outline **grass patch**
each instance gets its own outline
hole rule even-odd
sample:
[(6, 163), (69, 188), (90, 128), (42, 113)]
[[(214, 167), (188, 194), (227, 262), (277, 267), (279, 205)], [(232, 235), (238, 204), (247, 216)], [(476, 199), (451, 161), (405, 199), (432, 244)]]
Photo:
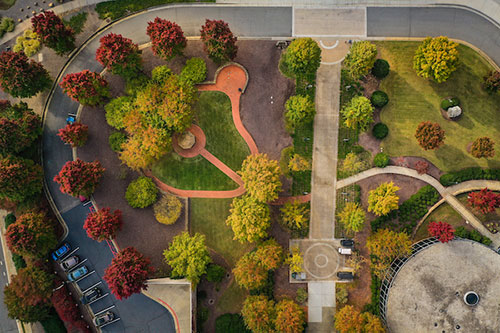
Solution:
[(241, 311), (243, 303), (248, 294), (245, 290), (238, 286), (238, 285), (234, 279), (231, 284), (225, 291), (221, 297), (216, 305), (217, 310), (221, 313), (238, 313)]
[[(356, 184), (352, 184), (344, 187), (336, 191), (336, 215), (340, 213), (344, 208), (344, 207), (347, 202), (351, 202), (360, 203), (361, 199), (361, 190), (360, 186)], [(353, 238), (356, 233), (346, 230), (341, 222), (340, 224), (339, 218), (335, 217), (335, 228), (334, 232), (335, 234), (335, 238)]]
[[(294, 152), (312, 161), (313, 143), (313, 122), (297, 128), (292, 136), (294, 149)], [(303, 195), (305, 192), (310, 193), (311, 191), (311, 170), (307, 171), (301, 172), (293, 172), (292, 175), (293, 180), (292, 187), (292, 195)]]
[(16, 1), (17, 0), (0, 0), (0, 10), (6, 10), (13, 6)]
[(73, 16), (68, 20), (64, 20), (65, 25), (69, 26), (70, 27), (74, 30), (75, 34), (77, 34), (81, 33), (86, 22), (88, 14), (87, 12), (81, 12)]
[[(392, 156), (420, 156), (426, 158), (440, 169), (446, 172), (476, 166), (494, 168), (500, 167), (500, 153), (491, 159), (477, 159), (471, 156), (466, 150), (468, 144), (477, 138), (486, 134), (496, 142), (500, 144), (500, 120), (498, 116), (500, 101), (500, 95), (489, 95), (481, 87), (482, 79), (492, 68), (490, 64), (472, 49), (463, 45), (459, 45), (460, 65), (447, 82), (439, 84), (417, 76), (412, 66), (412, 61), (414, 53), (419, 44), (418, 42), (375, 42), (380, 57), (389, 61), (391, 68), (391, 72), (381, 83), (380, 90), (387, 92), (390, 100), (381, 113), (381, 121), (389, 126), (389, 134), (382, 143), (385, 152)], [(423, 121), (438, 122), (444, 130), (446, 136), (444, 145), (435, 151), (424, 151), (418, 144), (414, 136), (418, 124)], [(448, 96), (459, 97), (464, 113), (459, 121), (446, 121), (440, 114), (440, 102)]]
[(420, 226), (417, 231), (414, 237), (414, 242), (430, 237), (428, 233), (428, 226), (430, 222), (438, 222), (440, 221), (448, 223), (455, 229), (459, 226), (463, 226), (470, 230), (473, 228), (466, 224), (462, 216), (453, 209), (448, 203), (444, 202), (430, 214)]

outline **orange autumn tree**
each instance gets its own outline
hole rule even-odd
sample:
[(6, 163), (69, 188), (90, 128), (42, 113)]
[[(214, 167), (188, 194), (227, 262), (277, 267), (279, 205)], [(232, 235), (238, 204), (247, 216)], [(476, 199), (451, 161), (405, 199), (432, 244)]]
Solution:
[(385, 329), (380, 319), (376, 316), (368, 312), (361, 313), (351, 305), (346, 305), (336, 312), (335, 317), (335, 326), (336, 330), (340, 333), (354, 333), (352, 332), (361, 333), (384, 333)]
[(258, 246), (254, 253), (254, 258), (264, 269), (271, 270), (278, 268), (282, 264), (283, 260), (283, 248), (279, 245), (275, 239), (269, 239)]
[(258, 289), (264, 286), (267, 280), (268, 276), (268, 272), (260, 263), (256, 261), (254, 256), (252, 252), (250, 252), (241, 257), (236, 264), (235, 268), (233, 269), (233, 273), (237, 283), (242, 287), (249, 290)]
[(372, 261), (372, 268), (374, 272), (379, 278), (383, 278), (385, 270), (390, 267), (393, 260), (400, 256), (405, 256), (411, 254), (411, 241), (406, 233), (403, 232), (397, 233), (391, 230), (385, 229), (380, 229), (374, 234), (373, 234), (367, 239), (366, 246), (374, 258)]
[(245, 323), (247, 327), (253, 332), (273, 332), (274, 330), (275, 311), (274, 306), (275, 304), (273, 300), (269, 300), (266, 296), (262, 295), (258, 296), (250, 296), (245, 299), (241, 313), (243, 317)]
[(303, 308), (291, 299), (282, 299), (276, 306), (275, 310), (276, 312), (275, 327), (278, 332), (288, 333), (292, 333), (303, 332), (305, 324), (306, 316)]

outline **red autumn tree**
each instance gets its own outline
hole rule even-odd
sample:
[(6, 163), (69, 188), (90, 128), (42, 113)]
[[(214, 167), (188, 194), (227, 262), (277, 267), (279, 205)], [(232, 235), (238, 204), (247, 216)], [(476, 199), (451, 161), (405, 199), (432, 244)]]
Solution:
[(103, 208), (99, 210), (88, 214), (88, 215), (85, 221), (84, 228), (86, 231), (88, 236), (93, 239), (100, 242), (100, 241), (115, 238), (117, 231), (121, 230), (122, 222), (121, 215), (122, 217), (121, 210), (116, 210), (112, 213), (110, 212), (110, 208)]
[(96, 58), (102, 66), (109, 70), (114, 74), (120, 75), (126, 78), (131, 78), (141, 70), (142, 66), (141, 52), (138, 48), (138, 45), (133, 43), (131, 39), (126, 38), (119, 34), (110, 33), (110, 34), (103, 36), (100, 40), (100, 46), (96, 52)]
[(165, 60), (169, 60), (178, 55), (181, 55), (183, 50), (187, 46), (187, 41), (180, 26), (173, 22), (156, 17), (153, 22), (148, 22), (147, 33), (151, 40), (153, 53), (161, 58)]
[(42, 176), (43, 175), (41, 166), (34, 163), (32, 160), (17, 158), (11, 156), (6, 158), (0, 159), (0, 199), (6, 199), (14, 203), (20, 203), (41, 193), (43, 181)]
[(453, 239), (454, 235), (454, 231), (455, 231), (450, 224), (439, 221), (440, 222), (430, 222), (428, 226), (428, 231), (431, 236), (437, 238), (440, 242), (445, 243), (446, 243)]
[(79, 147), (83, 146), (86, 142), (88, 137), (88, 126), (78, 122), (68, 124), (63, 128), (59, 130), (57, 135), (61, 138), (63, 142), (72, 146), (73, 147)]
[(11, 154), (17, 154), (31, 146), (38, 139), (42, 132), (40, 117), (31, 110), (26, 103), (21, 102), (12, 106), (8, 100), (0, 101), (0, 153), (4, 156)]
[(500, 195), (497, 194), (485, 188), (477, 192), (471, 192), (468, 196), (468, 202), (471, 207), (484, 214), (494, 212), (496, 208), (500, 207)]
[(80, 314), (77, 303), (73, 299), (69, 293), (68, 288), (64, 285), (53, 292), (51, 299), (52, 304), (60, 318), (62, 320), (72, 326), (72, 323), (80, 319)]
[(471, 155), (477, 158), (490, 158), (494, 156), (495, 155), (495, 151), (494, 147), (495, 143), (491, 138), (487, 137), (480, 137), (473, 142), (471, 148), (471, 152), (470, 150)]
[(39, 63), (33, 60), (31, 60), (23, 53), (17, 53), (9, 51), (0, 53), (0, 85), (3, 91), (14, 97), (25, 98), (31, 97), (51, 86), (51, 79), (46, 69)]
[(418, 173), (419, 174), (425, 174), (428, 172), (429, 164), (425, 161), (417, 161), (415, 164), (415, 169)]
[(75, 35), (72, 28), (64, 24), (63, 20), (52, 11), (45, 11), (33, 17), (31, 21), (32, 22), (33, 30), (39, 37), (44, 45), (54, 50), (59, 56), (70, 52), (75, 48)]
[(438, 123), (432, 123), (429, 121), (424, 121), (419, 124), (416, 131), (415, 136), (418, 141), (420, 146), (425, 150), (433, 150), (438, 148), (444, 143), (445, 133)]
[(60, 85), (64, 92), (72, 99), (83, 105), (95, 106), (104, 103), (106, 99), (110, 97), (108, 82), (98, 73), (92, 72), (88, 70), (83, 70), (82, 72), (67, 74), (63, 79)]
[(212, 20), (206, 19), (205, 25), (201, 26), (201, 38), (204, 44), (204, 49), (210, 59), (219, 64), (223, 62), (232, 60), (236, 57), (237, 49), (236, 43), (237, 39), (230, 30), (228, 24), (222, 20)]
[(133, 247), (127, 247), (118, 253), (115, 258), (113, 258), (110, 266), (105, 271), (104, 279), (107, 283), (110, 289), (117, 299), (121, 300), (130, 296), (135, 293), (139, 293), (143, 289), (147, 289), (145, 282), (150, 274), (154, 273), (154, 269), (150, 264), (150, 259), (144, 256)]
[(64, 165), (59, 174), (54, 177), (54, 181), (60, 184), (60, 191), (75, 197), (81, 196), (88, 197), (94, 192), (105, 170), (101, 165), (99, 161), (89, 162), (85, 162), (79, 159), (75, 161), (69, 161)]

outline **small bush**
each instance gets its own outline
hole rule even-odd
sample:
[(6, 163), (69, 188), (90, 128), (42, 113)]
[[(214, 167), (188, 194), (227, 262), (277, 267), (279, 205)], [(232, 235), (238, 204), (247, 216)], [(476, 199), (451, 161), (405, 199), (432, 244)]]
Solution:
[(378, 139), (384, 139), (388, 134), (389, 130), (387, 125), (383, 123), (378, 123), (374, 125), (372, 132), (373, 136)]
[(67, 331), (63, 322), (59, 317), (55, 311), (53, 308), (48, 318), (45, 319), (40, 321), (40, 323), (42, 326), (45, 332), (54, 333), (66, 333)]
[(13, 213), (9, 213), (5, 216), (4, 220), (5, 224), (5, 228), (7, 229), (9, 225), (10, 225), (16, 222), (16, 217)]
[(138, 93), (136, 92), (143, 90), (148, 84), (150, 80), (149, 79), (145, 74), (141, 73), (129, 79), (127, 79), (125, 88), (125, 92), (127, 95), (134, 96)]
[(26, 263), (23, 257), (22, 256), (15, 253), (12, 253), (12, 258), (14, 265), (16, 269), (17, 270), (27, 267)]
[(68, 21), (64, 20), (65, 25), (66, 25), (72, 28), (75, 33), (76, 34), (77, 34), (81, 33), (86, 22), (88, 14), (87, 12), (81, 12), (77, 14), (72, 16)]
[(336, 288), (336, 295), (335, 293), (336, 301), (338, 306), (341, 307), (347, 303), (348, 299), (348, 291), (346, 286), (344, 285), (338, 285)]
[(179, 198), (173, 195), (165, 194), (154, 206), (154, 214), (157, 221), (163, 224), (170, 225), (175, 223), (180, 216), (182, 207), (182, 203)]
[(294, 154), (294, 147), (292, 146), (288, 146), (290, 147), (283, 148), (281, 152), (281, 155), (279, 163), (281, 171), (284, 175), (289, 176), (290, 176), (291, 171), (289, 168), (289, 164)]
[(111, 148), (114, 152), (119, 152), (123, 151), (122, 145), (127, 141), (127, 137), (126, 133), (117, 131), (113, 131), (109, 137), (108, 141)]
[(192, 82), (193, 84), (197, 84), (203, 82), (206, 78), (207, 73), (207, 69), (205, 61), (201, 58), (194, 57), (186, 61), (186, 64), (182, 70), (180, 75), (180, 79)]
[(445, 110), (449, 110), (447, 109), (454, 106), (459, 106), (460, 104), (460, 103), (459, 99), (454, 97), (455, 98), (446, 99), (442, 100), (441, 104), (441, 108)]
[(377, 90), (377, 91), (374, 92), (371, 97), (370, 100), (372, 104), (373, 105), (378, 108), (381, 108), (387, 104), (389, 100), (388, 96), (385, 92)]
[(282, 75), (290, 79), (294, 79), (295, 77), (295, 76), (289, 67), (287, 62), (286, 59), (286, 52), (283, 52), (280, 59), (279, 64), (279, 70)]
[(207, 267), (206, 277), (207, 281), (217, 283), (221, 282), (224, 277), (226, 273), (226, 270), (222, 266), (214, 264), (209, 264)]
[(153, 69), (152, 72), (152, 81), (157, 84), (160, 84), (166, 81), (173, 73), (171, 69), (166, 65), (161, 65), (163, 66), (158, 66)]
[(133, 103), (134, 99), (129, 96), (122, 96), (112, 99), (105, 107), (105, 115), (107, 123), (111, 126), (117, 129), (122, 129), (125, 127), (123, 123), (124, 117), (131, 111), (133, 107)]
[(0, 23), (0, 37), (4, 37), (2, 36), (7, 32), (11, 32), (14, 30), (15, 24), (14, 20), (12, 18), (6, 17), (2, 17)]
[(386, 60), (382, 59), (377, 59), (374, 64), (371, 71), (374, 76), (379, 79), (383, 79), (384, 78), (388, 75), (390, 70), (390, 66), (388, 62)]
[(500, 91), (500, 71), (491, 71), (489, 74), (484, 77), (484, 82), (483, 84), (484, 88), (488, 93), (493, 94)]
[(458, 171), (445, 174), (440, 177), (440, 181), (443, 186), (449, 186), (457, 184), (464, 181), (473, 180), (500, 180), (500, 169), (482, 169), (478, 167), (471, 167), (473, 168), (468, 168)]
[(302, 304), (306, 301), (308, 297), (308, 293), (306, 289), (304, 288), (298, 288), (297, 291), (296, 299), (297, 303)]
[(127, 188), (126, 192), (125, 197), (130, 206), (134, 208), (143, 208), (147, 207), (151, 205), (155, 202), (157, 198), (158, 190), (153, 182), (149, 177), (142, 176), (137, 179), (131, 182)]
[(464, 226), (460, 226), (455, 229), (454, 235), (455, 233), (455, 236), (467, 239), (473, 240), (479, 242), (488, 246), (492, 243), (491, 239), (487, 237), (482, 235), (476, 230), (475, 229), (471, 231), (467, 230)]
[(374, 165), (377, 167), (381, 168), (385, 168), (389, 163), (389, 156), (385, 153), (377, 153), (374, 159)]
[(217, 317), (215, 324), (215, 333), (248, 333), (252, 332), (247, 329), (242, 316), (239, 314), (227, 313)]

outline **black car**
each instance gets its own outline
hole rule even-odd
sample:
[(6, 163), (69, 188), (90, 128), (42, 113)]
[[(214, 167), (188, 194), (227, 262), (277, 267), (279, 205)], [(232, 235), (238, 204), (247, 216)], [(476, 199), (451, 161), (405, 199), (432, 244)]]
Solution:
[(116, 318), (115, 317), (114, 313), (110, 311), (106, 311), (106, 312), (96, 316), (94, 319), (94, 322), (95, 326), (99, 327), (111, 322), (112, 321)]
[(92, 302), (102, 296), (102, 292), (100, 288), (96, 287), (93, 288), (89, 290), (84, 293), (81, 299), (82, 304), (87, 304)]
[(351, 239), (342, 239), (340, 242), (341, 246), (347, 248), (353, 248), (354, 246), (354, 241)]
[(342, 271), (338, 272), (337, 273), (337, 277), (341, 280), (353, 280), (353, 276), (352, 272)]

